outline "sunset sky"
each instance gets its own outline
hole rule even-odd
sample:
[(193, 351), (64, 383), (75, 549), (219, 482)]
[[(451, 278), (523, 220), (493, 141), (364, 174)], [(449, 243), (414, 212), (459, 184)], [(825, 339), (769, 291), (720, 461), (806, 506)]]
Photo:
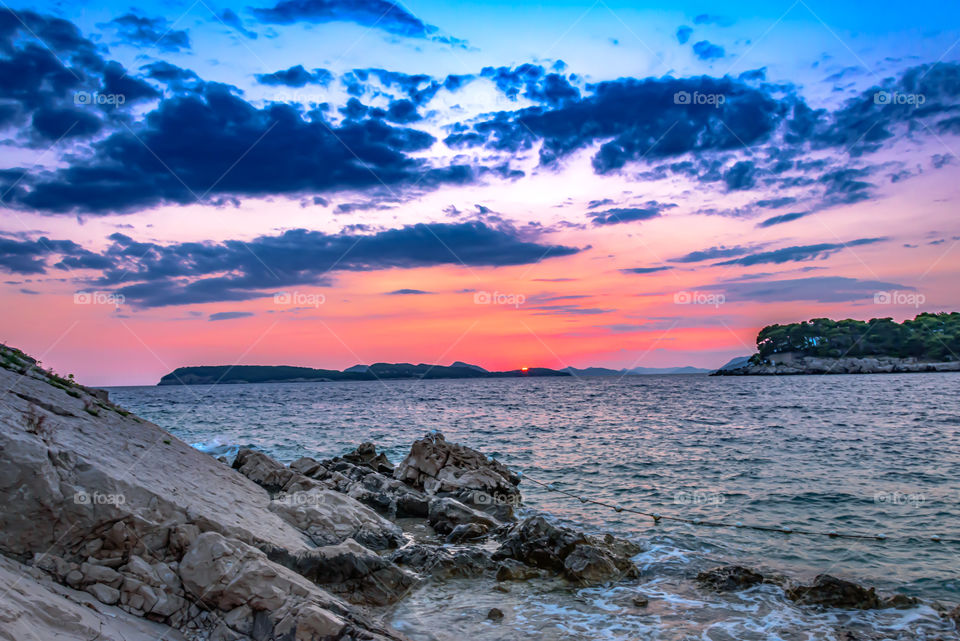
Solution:
[(151, 384), (179, 365), (282, 364), (341, 369), (359, 363), (468, 361), (488, 368), (716, 366), (752, 351), (757, 330), (765, 325), (815, 318), (912, 317), (922, 311), (960, 311), (960, 3), (939, 1), (851, 3), (820, 0), (725, 2), (464, 2), (364, 0), (263, 0), (229, 5), (208, 0), (130, 3), (103, 1), (12, 3), (0, 13), (0, 201), (1, 341), (25, 350), (59, 372), (98, 385)]

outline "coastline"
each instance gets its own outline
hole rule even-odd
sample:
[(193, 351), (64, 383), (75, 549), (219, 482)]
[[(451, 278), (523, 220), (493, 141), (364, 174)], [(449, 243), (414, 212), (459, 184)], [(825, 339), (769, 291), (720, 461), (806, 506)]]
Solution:
[[(405, 639), (385, 618), (392, 607), (405, 608), (422, 587), (461, 584), (466, 599), (479, 588), (491, 606), (466, 625), (491, 626), (514, 621), (504, 601), (540, 584), (563, 603), (574, 602), (578, 590), (609, 586), (621, 591), (625, 611), (636, 617), (659, 606), (637, 592), (639, 542), (588, 533), (523, 507), (523, 477), (475, 449), (448, 442), (438, 432), (418, 439), (396, 467), (370, 443), (333, 459), (300, 458), (286, 466), (257, 451), (243, 448), (233, 461), (205, 455), (158, 427), (112, 404), (102, 392), (64, 383), (29, 365), (23, 373), (0, 368), (0, 383), (14, 391), (0, 413), (0, 440), (9, 481), (0, 484), (2, 568), (33, 598), (2, 605), (20, 626), (43, 620), (46, 638), (165, 639), (232, 641), (251, 639)], [(702, 597), (764, 588), (799, 606), (883, 611), (888, 608), (932, 608), (824, 575), (807, 584), (749, 568), (726, 566), (692, 576)], [(80, 617), (61, 621), (43, 619), (40, 604), (49, 601)], [(463, 636), (457, 629), (433, 631), (450, 639)]]
[(740, 367), (718, 370), (709, 376), (760, 376), (880, 374), (948, 372), (960, 372), (960, 361), (943, 361), (939, 362), (921, 361), (914, 358), (884, 357), (856, 357), (830, 358), (803, 356), (789, 353), (771, 355), (766, 364), (748, 364)]

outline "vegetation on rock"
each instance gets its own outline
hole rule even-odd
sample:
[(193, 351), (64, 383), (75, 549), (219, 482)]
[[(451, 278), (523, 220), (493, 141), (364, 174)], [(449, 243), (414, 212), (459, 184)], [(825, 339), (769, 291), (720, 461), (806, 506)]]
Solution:
[(947, 361), (958, 360), (960, 352), (960, 312), (946, 313), (921, 313), (912, 320), (897, 323), (891, 318), (877, 318), (866, 321), (847, 319), (838, 321), (822, 318), (784, 325), (775, 324), (762, 328), (757, 337), (758, 353), (751, 358), (752, 364), (761, 364), (774, 354), (790, 352), (822, 358), (863, 357), (882, 356), (902, 358), (912, 357), (925, 361)]

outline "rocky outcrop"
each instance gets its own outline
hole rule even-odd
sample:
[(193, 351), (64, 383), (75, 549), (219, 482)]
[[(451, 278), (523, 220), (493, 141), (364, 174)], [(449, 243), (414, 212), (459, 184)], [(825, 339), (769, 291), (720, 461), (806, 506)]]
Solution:
[[(371, 621), (347, 602), (384, 603), (397, 598), (414, 583), (413, 577), (355, 540), (380, 548), (397, 547), (403, 538), (399, 528), (358, 502), (256, 453), (245, 453), (238, 462), (243, 475), (109, 402), (106, 396), (40, 370), (35, 365), (4, 353), (0, 363), (0, 389), (5, 390), (0, 409), (0, 558), (9, 564), (29, 563), (45, 580), (28, 573), (4, 584), (20, 586), (0, 606), (4, 630), (19, 630), (29, 619), (32, 632), (17, 633), (16, 639), (86, 638), (137, 639), (194, 637), (219, 641), (242, 639), (401, 638)], [(65, 616), (63, 624), (41, 614), (54, 601)], [(266, 488), (291, 494), (274, 497)]]
[[(101, 641), (125, 641), (155, 639), (171, 641), (185, 641), (186, 637), (178, 630), (101, 601), (94, 595), (63, 585), (38, 568), (30, 567), (0, 555), (0, 583), (3, 587), (3, 596), (0, 600), (0, 639), (7, 641), (87, 641), (94, 639)], [(212, 617), (205, 612), (196, 611), (195, 629), (212, 623)]]
[(912, 607), (919, 603), (917, 599), (903, 595), (883, 596), (878, 595), (873, 587), (865, 588), (855, 583), (824, 574), (815, 577), (814, 583), (809, 586), (799, 586), (788, 589), (786, 593), (789, 598), (799, 604), (849, 609), (871, 609)]
[(761, 364), (751, 364), (718, 370), (711, 375), (718, 376), (769, 375), (836, 374), (914, 373), (921, 372), (951, 372), (960, 371), (960, 361), (944, 361), (940, 362), (920, 361), (915, 358), (904, 358), (880, 356), (876, 357), (857, 357), (827, 358), (807, 356), (790, 353), (772, 354), (767, 361)]
[(489, 552), (478, 548), (456, 548), (434, 545), (412, 544), (395, 552), (391, 558), (393, 562), (411, 569), (422, 575), (440, 579), (477, 577), (497, 569), (498, 565), (490, 557)]
[(714, 568), (697, 574), (697, 581), (704, 587), (723, 592), (729, 592), (743, 590), (763, 583), (765, 579), (763, 575), (747, 567), (736, 565), (731, 565)]
[(406, 458), (398, 465), (394, 476), (412, 487), (431, 494), (452, 496), (459, 501), (495, 515), (500, 520), (513, 520), (514, 508), (522, 502), (519, 489), (520, 476), (512, 472), (504, 465), (471, 448), (447, 442), (441, 433), (435, 432), (415, 442)]
[(369, 442), (364, 442), (353, 451), (342, 456), (343, 460), (358, 465), (362, 465), (382, 474), (391, 475), (395, 472), (394, 466), (389, 461), (384, 453), (377, 453), (375, 445)]
[(640, 552), (640, 548), (628, 542), (610, 536), (600, 539), (551, 522), (542, 516), (529, 517), (509, 530), (493, 556), (495, 560), (512, 559), (534, 567), (551, 571), (579, 584), (588, 585), (604, 583), (638, 576), (638, 570), (629, 558)]
[[(0, 484), (0, 586), (0, 639), (32, 640), (63, 639), (231, 641), (402, 640), (402, 636), (376, 622), (383, 606), (393, 606), (424, 581), (486, 577), (500, 593), (512, 590), (505, 582), (543, 578), (553, 584), (598, 585), (639, 575), (631, 559), (641, 550), (634, 544), (614, 537), (589, 535), (538, 515), (516, 522), (513, 507), (520, 505), (519, 476), (475, 450), (448, 442), (437, 433), (418, 440), (395, 472), (370, 443), (329, 461), (302, 458), (286, 466), (257, 451), (241, 449), (231, 467), (189, 447), (166, 432), (110, 403), (107, 396), (42, 371), (32, 362), (0, 353)], [(848, 608), (907, 607), (917, 602), (903, 596), (883, 597), (870, 590), (824, 574), (810, 586), (791, 587), (787, 595), (800, 604)], [(715, 590), (736, 590), (769, 581), (748, 568), (729, 566), (700, 574), (701, 585)], [(514, 612), (490, 620), (513, 621)]]

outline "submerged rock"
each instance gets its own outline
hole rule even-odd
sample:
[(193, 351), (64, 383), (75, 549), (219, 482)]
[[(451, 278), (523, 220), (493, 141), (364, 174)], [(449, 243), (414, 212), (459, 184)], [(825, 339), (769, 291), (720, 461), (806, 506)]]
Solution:
[(608, 582), (638, 576), (638, 570), (629, 557), (639, 552), (639, 547), (615, 538), (599, 539), (553, 523), (541, 516), (533, 516), (512, 527), (493, 556), (494, 560), (512, 559), (539, 568), (554, 572), (580, 584), (588, 585)]
[(487, 551), (475, 547), (463, 548), (453, 548), (446, 546), (419, 544), (411, 544), (397, 551), (390, 557), (393, 562), (412, 569), (421, 574), (443, 579), (454, 578), (468, 578), (480, 576), (487, 572), (492, 572), (497, 564), (491, 560), (490, 555)]
[(865, 588), (855, 583), (825, 574), (816, 576), (813, 585), (807, 586), (798, 586), (787, 590), (786, 595), (792, 600), (800, 604), (852, 609), (874, 609), (884, 607), (874, 588)]
[(714, 568), (697, 574), (697, 580), (701, 585), (715, 590), (724, 592), (737, 591), (749, 588), (764, 582), (763, 575), (747, 567), (736, 565), (731, 565)]

